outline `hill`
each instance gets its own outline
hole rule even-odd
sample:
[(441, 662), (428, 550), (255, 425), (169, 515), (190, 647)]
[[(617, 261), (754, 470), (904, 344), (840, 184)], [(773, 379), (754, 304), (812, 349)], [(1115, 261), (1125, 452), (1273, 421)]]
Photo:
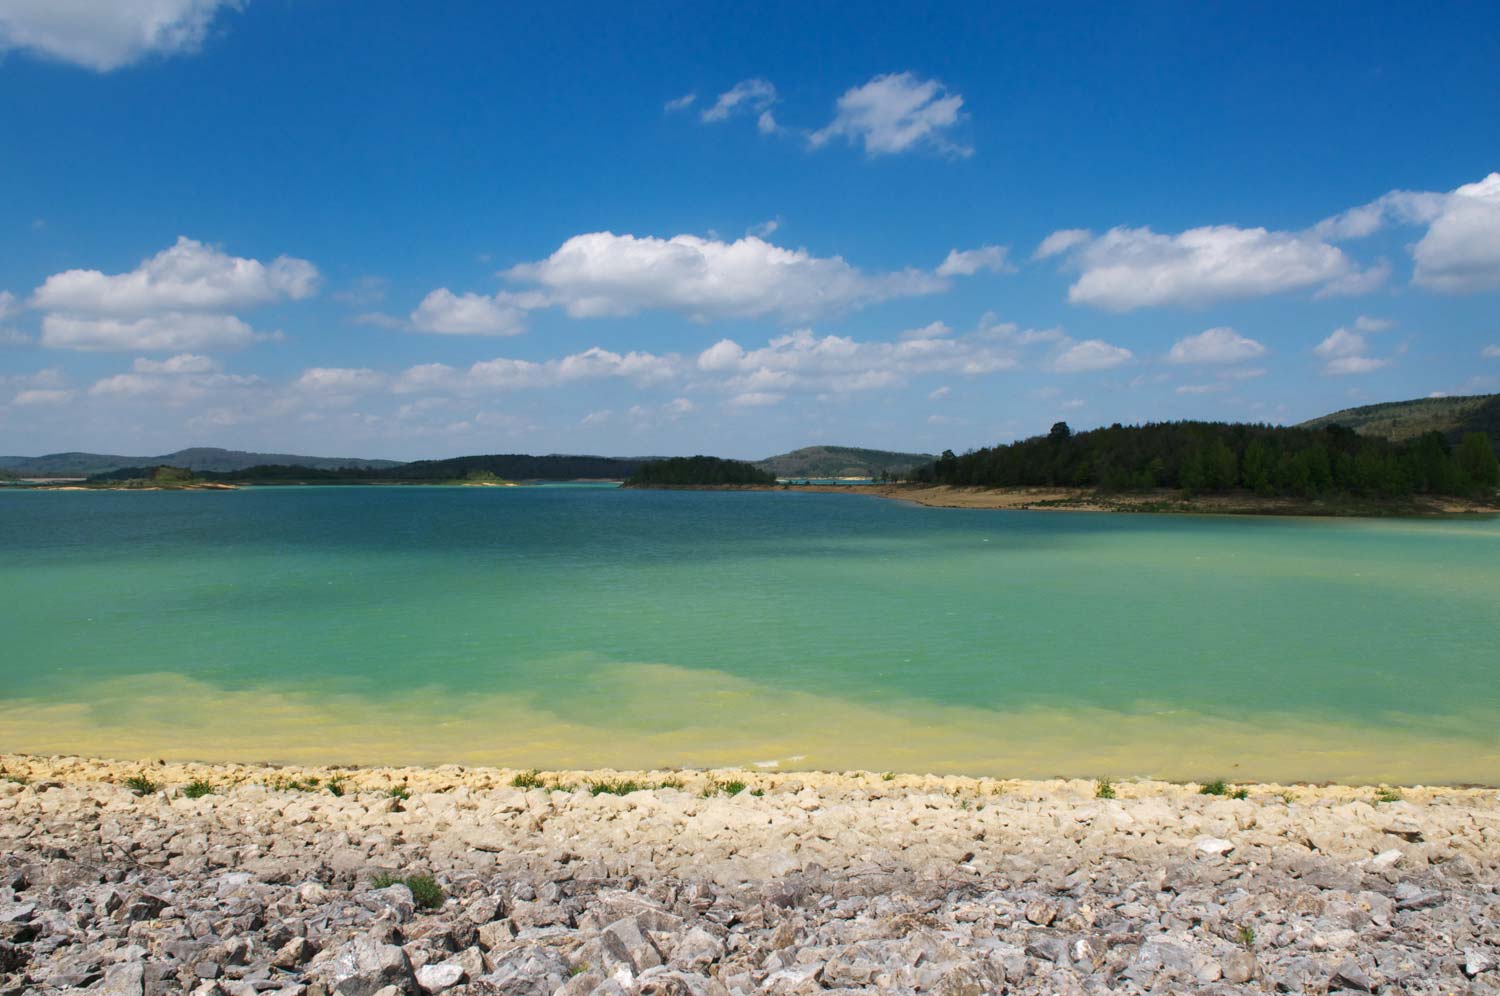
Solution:
[(934, 459), (933, 455), (839, 446), (810, 446), (754, 462), (754, 466), (784, 478), (803, 478), (874, 477), (884, 474), (898, 476), (915, 467), (929, 463)]
[(294, 465), (319, 469), (383, 469), (401, 466), (399, 461), (355, 458), (325, 457), (247, 452), (208, 447), (195, 447), (155, 456), (128, 456), (78, 452), (55, 453), (35, 457), (15, 456), (0, 456), (0, 467), (22, 476), (91, 476), (129, 467), (173, 466), (195, 471), (230, 472), (260, 465)]
[(775, 475), (750, 463), (701, 455), (690, 457), (677, 457), (643, 463), (624, 483), (626, 487), (682, 487), (742, 485), (775, 485)]
[(1383, 438), (1393, 442), (1404, 442), (1431, 431), (1438, 431), (1452, 444), (1460, 443), (1464, 434), (1470, 432), (1487, 432), (1493, 440), (1500, 441), (1500, 394), (1418, 399), (1369, 405), (1342, 410), (1302, 423), (1299, 428), (1318, 429), (1337, 424), (1353, 430), (1363, 436)]

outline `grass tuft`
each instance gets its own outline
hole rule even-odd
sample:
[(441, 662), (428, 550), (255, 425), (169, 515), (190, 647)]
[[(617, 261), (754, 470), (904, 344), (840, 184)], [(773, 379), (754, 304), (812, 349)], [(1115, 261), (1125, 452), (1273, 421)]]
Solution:
[(512, 787), (527, 790), (545, 788), (546, 784), (539, 769), (530, 769), (514, 776), (511, 782)]
[(735, 796), (746, 790), (747, 784), (742, 780), (735, 779), (721, 781), (717, 780), (711, 781), (703, 793), (704, 798), (720, 795)]
[(1107, 777), (1103, 777), (1097, 780), (1096, 786), (1095, 797), (1101, 799), (1116, 799), (1116, 792), (1112, 780)]
[(409, 791), (405, 785), (397, 785), (391, 787), (387, 793), (388, 797), (401, 801), (405, 801), (409, 799), (410, 795)]
[(372, 879), (372, 888), (381, 889), (398, 884), (404, 885), (411, 893), (416, 904), (420, 908), (432, 910), (440, 908), (446, 900), (446, 893), (438, 882), (430, 874), (420, 874), (403, 877), (386, 872), (380, 872)]
[(126, 778), (123, 784), (137, 795), (147, 795), (155, 793), (159, 788), (158, 784), (154, 782), (143, 773)]
[(346, 791), (345, 785), (346, 781), (345, 777), (341, 775), (337, 775), (330, 778), (326, 784), (326, 788), (329, 793), (336, 797), (342, 797)]
[(748, 794), (753, 797), (763, 797), (766, 791), (762, 788), (756, 788), (751, 790), (750, 790)]
[(684, 781), (680, 778), (674, 776), (663, 780), (658, 783), (656, 788), (661, 789), (675, 789), (682, 790), (685, 786)]
[(1199, 787), (1199, 794), (1203, 795), (1222, 796), (1227, 796), (1230, 790), (1228, 785), (1221, 779), (1217, 779), (1203, 784)]
[(882, 774), (881, 777), (882, 781), (889, 782), (894, 780), (896, 776), (894, 772), (888, 771)]
[(596, 796), (607, 794), (621, 796), (645, 790), (649, 787), (631, 779), (622, 779), (620, 780), (592, 780), (587, 782), (587, 787), (591, 795)]
[(1253, 947), (1256, 940), (1256, 933), (1253, 927), (1249, 925), (1241, 925), (1236, 936), (1238, 943), (1247, 948)]
[(214, 786), (209, 782), (202, 779), (194, 779), (182, 788), (181, 792), (184, 797), (191, 799), (197, 799), (214, 792)]
[(321, 783), (319, 778), (311, 776), (304, 779), (290, 779), (276, 775), (264, 784), (269, 788), (276, 791), (288, 791), (311, 792), (316, 791)]
[(1388, 786), (1380, 786), (1376, 791), (1374, 799), (1375, 804), (1400, 802), (1403, 797), (1401, 789)]

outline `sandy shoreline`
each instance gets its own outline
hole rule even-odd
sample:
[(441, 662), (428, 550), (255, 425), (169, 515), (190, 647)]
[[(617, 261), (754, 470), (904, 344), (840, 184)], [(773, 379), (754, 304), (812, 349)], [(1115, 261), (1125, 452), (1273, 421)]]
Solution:
[[(0, 755), (0, 991), (50, 993), (81, 986), (132, 996), (191, 990), (199, 996), (554, 993), (630, 996), (848, 992), (937, 994), (1275, 991), (1496, 992), (1500, 957), (1500, 798), (1494, 790), (1407, 788), (1380, 798), (1372, 788), (1250, 785), (1244, 799), (1199, 794), (1198, 786), (1129, 781), (1101, 800), (1094, 781), (1013, 781), (869, 773), (561, 772), (542, 776), (573, 791), (514, 787), (517, 771), (461, 767), (341, 769), (179, 764)], [(589, 780), (650, 782), (653, 787), (621, 795), (590, 792)], [(423, 874), (441, 891), (427, 910), (413, 900)]]

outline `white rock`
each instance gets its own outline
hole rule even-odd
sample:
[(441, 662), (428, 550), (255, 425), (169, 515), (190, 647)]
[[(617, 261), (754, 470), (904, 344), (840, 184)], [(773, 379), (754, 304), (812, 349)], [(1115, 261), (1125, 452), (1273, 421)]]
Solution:
[(1220, 855), (1227, 854), (1234, 850), (1235, 845), (1231, 842), (1222, 838), (1208, 837), (1203, 837), (1196, 840), (1194, 845), (1195, 849), (1201, 853), (1209, 855)]

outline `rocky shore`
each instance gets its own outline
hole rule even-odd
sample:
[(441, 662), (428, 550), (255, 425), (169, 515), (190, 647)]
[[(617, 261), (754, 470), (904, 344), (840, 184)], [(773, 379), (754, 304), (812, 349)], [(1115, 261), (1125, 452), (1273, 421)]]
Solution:
[(1223, 786), (1224, 795), (1201, 795), (1201, 786), (1129, 781), (1105, 790), (1092, 781), (1029, 782), (932, 776), (743, 772), (519, 772), (500, 769), (317, 769), (0, 756), (0, 995), (78, 990), (121, 996), (187, 991), (200, 996), (466, 994), (716, 994), (856, 992), (933, 993), (1500, 993), (1500, 799), (1494, 789)]

